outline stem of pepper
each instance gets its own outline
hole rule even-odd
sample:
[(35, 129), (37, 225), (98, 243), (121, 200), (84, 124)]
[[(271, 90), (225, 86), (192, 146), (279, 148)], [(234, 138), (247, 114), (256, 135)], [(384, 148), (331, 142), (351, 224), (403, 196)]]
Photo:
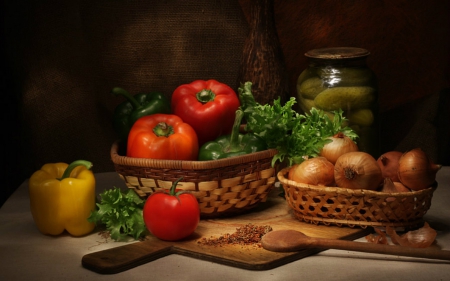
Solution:
[(132, 105), (134, 109), (137, 109), (143, 106), (132, 96), (126, 90), (119, 87), (116, 87), (112, 89), (112, 94), (114, 94), (116, 96), (121, 95), (125, 97)]
[(208, 103), (206, 102), (214, 101), (215, 97), (215, 95), (213, 91), (209, 89), (204, 89), (202, 90), (196, 94), (196, 96), (197, 100), (203, 104)]
[(85, 166), (88, 170), (92, 168), (93, 164), (91, 162), (84, 160), (77, 160), (68, 165), (68, 166), (65, 170), (61, 178), (56, 178), (61, 181), (66, 178), (70, 177), (70, 175), (74, 168), (81, 165)]
[(229, 145), (226, 150), (227, 152), (231, 152), (240, 151), (241, 149), (239, 141), (240, 126), (242, 121), (243, 116), (244, 118), (244, 113), (241, 109), (237, 109), (235, 115), (235, 119), (231, 134), (230, 141)]
[(164, 122), (161, 122), (157, 124), (153, 129), (154, 134), (158, 136), (158, 137), (162, 136), (164, 137), (168, 137), (174, 133), (173, 127)]

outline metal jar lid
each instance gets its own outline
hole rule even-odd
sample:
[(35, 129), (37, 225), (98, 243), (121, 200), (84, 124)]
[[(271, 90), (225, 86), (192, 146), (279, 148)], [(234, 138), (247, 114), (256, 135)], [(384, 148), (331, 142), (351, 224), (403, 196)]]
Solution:
[(348, 47), (331, 47), (333, 48), (328, 48), (314, 49), (307, 52), (305, 56), (309, 58), (322, 59), (350, 59), (361, 58), (369, 56), (370, 52), (367, 50), (362, 48)]

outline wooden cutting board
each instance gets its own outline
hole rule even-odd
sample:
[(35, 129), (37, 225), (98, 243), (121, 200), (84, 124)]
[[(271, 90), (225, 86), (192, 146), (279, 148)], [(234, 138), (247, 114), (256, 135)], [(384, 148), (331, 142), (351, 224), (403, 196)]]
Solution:
[(311, 237), (352, 240), (362, 237), (368, 234), (370, 230), (357, 228), (317, 225), (301, 222), (294, 218), (285, 200), (275, 194), (271, 194), (266, 202), (260, 204), (250, 212), (233, 217), (201, 220), (194, 234), (182, 241), (168, 242), (160, 240), (153, 236), (148, 236), (145, 241), (130, 244), (85, 255), (82, 259), (82, 264), (85, 268), (101, 274), (112, 274), (124, 271), (171, 254), (177, 254), (214, 262), (230, 266), (252, 270), (265, 270), (274, 268), (317, 253), (322, 249), (305, 249), (299, 252), (279, 253), (268, 251), (257, 245), (232, 245), (210, 246), (199, 243), (201, 238), (207, 238), (218, 237), (224, 234), (230, 234), (235, 232), (236, 228), (244, 226), (250, 223), (256, 226), (270, 225), (273, 230), (292, 229), (300, 231)]

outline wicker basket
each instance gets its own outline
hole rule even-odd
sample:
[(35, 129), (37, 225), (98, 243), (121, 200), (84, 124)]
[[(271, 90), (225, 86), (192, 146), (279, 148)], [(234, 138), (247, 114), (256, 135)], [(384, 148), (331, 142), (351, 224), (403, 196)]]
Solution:
[(231, 158), (209, 161), (191, 161), (133, 158), (119, 155), (119, 143), (115, 142), (112, 146), (110, 154), (116, 170), (128, 187), (134, 190), (141, 198), (145, 198), (152, 193), (164, 189), (169, 189), (176, 180), (183, 177), (179, 184), (179, 189), (191, 191), (198, 198), (202, 218), (210, 218), (222, 216), (229, 216), (238, 214), (257, 206), (258, 202), (265, 202), (268, 194), (273, 187), (276, 179), (276, 172), (271, 163), (273, 157), (278, 150), (272, 149)]
[(430, 207), (433, 193), (437, 186), (436, 182), (434, 186), (423, 190), (405, 193), (387, 193), (361, 189), (355, 190), (336, 187), (322, 187), (299, 183), (285, 178), (290, 168), (285, 168), (278, 172), (277, 176), (283, 187), (286, 199), (289, 206), (298, 220), (315, 224), (336, 225), (341, 226), (345, 225), (351, 227), (359, 226), (365, 228), (369, 226), (376, 227), (412, 228), (423, 223), (423, 217)]

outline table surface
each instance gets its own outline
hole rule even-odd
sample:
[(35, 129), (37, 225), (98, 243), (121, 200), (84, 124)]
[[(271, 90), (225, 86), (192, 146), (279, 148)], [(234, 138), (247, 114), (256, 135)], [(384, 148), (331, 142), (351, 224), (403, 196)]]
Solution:
[[(174, 254), (153, 261), (121, 273), (110, 275), (101, 275), (82, 267), (81, 262), (82, 257), (87, 254), (123, 245), (128, 242), (107, 241), (99, 236), (98, 232), (79, 238), (64, 235), (53, 237), (41, 234), (36, 227), (30, 212), (27, 180), (25, 181), (0, 209), (0, 280), (123, 280), (127, 279), (138, 280), (215, 280), (324, 280), (450, 280), (450, 261), (444, 261), (355, 252), (339, 250), (327, 250), (320, 253), (273, 269), (262, 271), (254, 271), (236, 268), (211, 262)], [(450, 167), (443, 167), (437, 174), (438, 187), (434, 193), (431, 207), (424, 219), (437, 231), (437, 246), (445, 250), (450, 250)], [(95, 174), (98, 193), (113, 187), (127, 188), (123, 182), (115, 172)], [(365, 237), (355, 241), (366, 242)]]

